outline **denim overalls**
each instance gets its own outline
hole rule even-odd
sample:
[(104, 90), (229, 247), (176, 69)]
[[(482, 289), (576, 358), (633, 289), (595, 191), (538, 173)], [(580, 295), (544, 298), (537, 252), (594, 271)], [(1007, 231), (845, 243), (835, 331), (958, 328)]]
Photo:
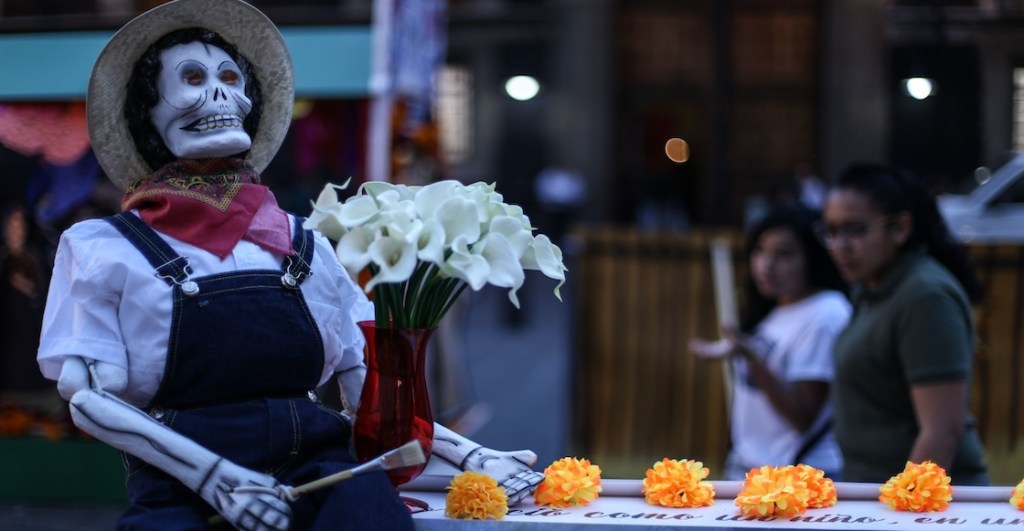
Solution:
[[(299, 485), (356, 465), (348, 450), (350, 424), (338, 414), (319, 404), (312, 391), (318, 385), (324, 362), (323, 341), (298, 286), (309, 275), (314, 245), (312, 233), (296, 222), (292, 256), (286, 257), (280, 270), (248, 270), (191, 278), (187, 259), (176, 254), (151, 228), (133, 214), (123, 213), (107, 218), (156, 268), (154, 282), (166, 281), (173, 297), (172, 322), (164, 377), (150, 405), (150, 413), (161, 422), (217, 454), (244, 467), (272, 475), (286, 485)], [(412, 529), (409, 513), (384, 473), (362, 475), (301, 497), (293, 505), (293, 530), (320, 529), (345, 530)], [(118, 530), (161, 530), (210, 529), (207, 520), (216, 511), (172, 477), (134, 457), (126, 456), (127, 488), (130, 506), (121, 518)]]

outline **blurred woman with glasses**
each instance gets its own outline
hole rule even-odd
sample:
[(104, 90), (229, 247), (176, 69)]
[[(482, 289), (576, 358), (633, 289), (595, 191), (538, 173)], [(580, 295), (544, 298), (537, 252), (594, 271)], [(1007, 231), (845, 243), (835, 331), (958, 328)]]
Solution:
[(834, 351), (836, 377), (833, 386), (835, 434), (844, 458), (843, 480), (881, 483), (903, 470), (907, 460), (917, 463), (929, 460), (945, 468), (955, 484), (988, 484), (982, 446), (968, 404), (974, 346), (973, 337), (972, 304), (982, 295), (965, 247), (952, 238), (928, 189), (911, 175), (879, 165), (854, 165), (842, 173), (827, 196), (821, 222), (815, 231), (828, 249), (840, 272), (851, 285), (854, 313), (847, 328), (837, 338)]
[(832, 435), (829, 390), (834, 371), (831, 355), (834, 340), (850, 315), (850, 306), (843, 292), (845, 286), (824, 248), (816, 240), (811, 228), (819, 214), (801, 207), (776, 207), (751, 229), (747, 238), (747, 253), (750, 269), (740, 330), (722, 330), (726, 339), (718, 342), (695, 339), (690, 342), (690, 351), (703, 358), (728, 358), (733, 365), (731, 427), (731, 448), (722, 478), (732, 480), (742, 480), (749, 469), (765, 465), (779, 466), (802, 463), (824, 470), (829, 477), (838, 479), (842, 466), (840, 453)]

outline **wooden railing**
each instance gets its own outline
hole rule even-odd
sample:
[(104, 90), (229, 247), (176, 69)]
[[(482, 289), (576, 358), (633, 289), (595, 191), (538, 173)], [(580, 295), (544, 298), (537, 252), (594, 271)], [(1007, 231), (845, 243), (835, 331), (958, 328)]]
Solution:
[[(720, 236), (732, 242), (737, 277), (741, 282), (746, 276), (746, 266), (740, 254), (741, 237), (736, 231), (640, 232), (630, 229), (588, 229), (576, 232), (581, 246), (572, 275), (577, 286), (576, 373), (573, 450), (602, 465), (611, 477), (640, 477), (648, 466), (664, 457), (702, 460), (716, 478), (727, 452), (729, 439), (721, 363), (695, 359), (685, 345), (693, 337), (717, 338), (713, 288), (709, 257), (709, 241)], [(987, 289), (987, 300), (976, 308), (978, 336), (972, 402), (995, 481), (1016, 484), (1024, 473), (1024, 294), (1024, 246), (977, 246), (970, 248)]]
[(718, 337), (708, 247), (711, 237), (722, 236), (735, 240), (731, 233), (654, 233), (609, 229), (579, 232), (582, 245), (573, 274), (577, 287), (577, 373), (574, 441), (581, 454), (600, 464), (613, 477), (640, 477), (648, 466), (663, 457), (698, 459), (718, 471), (729, 445), (721, 363), (697, 359), (688, 352), (686, 342), (693, 337)]
[(974, 368), (974, 384), (972, 388), (972, 403), (988, 458), (993, 479), (1001, 483), (1017, 484), (1024, 475), (1024, 362), (1024, 262), (1024, 246), (971, 246), (971, 252), (980, 277), (986, 288), (985, 300), (976, 306), (977, 352)]

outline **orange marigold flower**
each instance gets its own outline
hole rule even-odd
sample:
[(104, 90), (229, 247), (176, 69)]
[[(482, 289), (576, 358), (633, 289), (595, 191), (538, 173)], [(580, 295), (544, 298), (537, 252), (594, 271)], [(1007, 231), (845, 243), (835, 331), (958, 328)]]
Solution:
[(666, 507), (678, 507), (689, 508), (709, 506), (714, 503), (714, 486), (709, 482), (704, 480), (709, 474), (708, 468), (704, 467), (702, 462), (690, 460), (677, 461), (673, 459), (664, 458), (659, 462), (655, 463), (652, 468), (647, 470), (642, 489), (645, 499), (649, 503)]
[(566, 457), (552, 463), (544, 472), (544, 479), (538, 486), (535, 492), (535, 499), (538, 504), (561, 508), (590, 504), (602, 490), (600, 477), (601, 471), (597, 465), (592, 465), (589, 460)]
[(916, 512), (931, 512), (945, 510), (952, 498), (953, 490), (950, 484), (950, 479), (943, 468), (930, 461), (917, 464), (908, 461), (903, 472), (891, 478), (880, 489), (881, 494), (879, 500), (894, 510)]
[(10, 408), (4, 407), (0, 412), (0, 435), (22, 436), (28, 434), (33, 423), (32, 415), (22, 409), (10, 407)]
[(451, 518), (468, 519), (500, 519), (508, 512), (507, 497), (504, 488), (498, 486), (496, 480), (488, 475), (471, 471), (466, 471), (454, 477), (447, 488), (445, 514)]
[(806, 511), (811, 494), (806, 482), (796, 468), (792, 466), (778, 467), (763, 466), (748, 471), (743, 485), (734, 503), (738, 506), (742, 515), (757, 517), (773, 515), (785, 518), (796, 516)]
[(808, 508), (822, 508), (834, 506), (837, 501), (837, 495), (833, 480), (825, 477), (824, 471), (808, 465), (801, 464), (794, 466), (801, 479), (806, 482), (810, 495), (808, 502)]
[(1024, 479), (1015, 487), (1009, 502), (1020, 510), (1024, 510)]

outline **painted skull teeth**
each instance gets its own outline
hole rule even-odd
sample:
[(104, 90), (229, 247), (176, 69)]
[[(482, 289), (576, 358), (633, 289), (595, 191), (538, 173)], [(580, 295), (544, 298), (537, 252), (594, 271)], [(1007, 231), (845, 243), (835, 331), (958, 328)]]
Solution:
[(227, 128), (242, 128), (242, 121), (238, 116), (229, 114), (218, 114), (197, 120), (182, 129), (186, 129), (200, 132), (214, 129)]

